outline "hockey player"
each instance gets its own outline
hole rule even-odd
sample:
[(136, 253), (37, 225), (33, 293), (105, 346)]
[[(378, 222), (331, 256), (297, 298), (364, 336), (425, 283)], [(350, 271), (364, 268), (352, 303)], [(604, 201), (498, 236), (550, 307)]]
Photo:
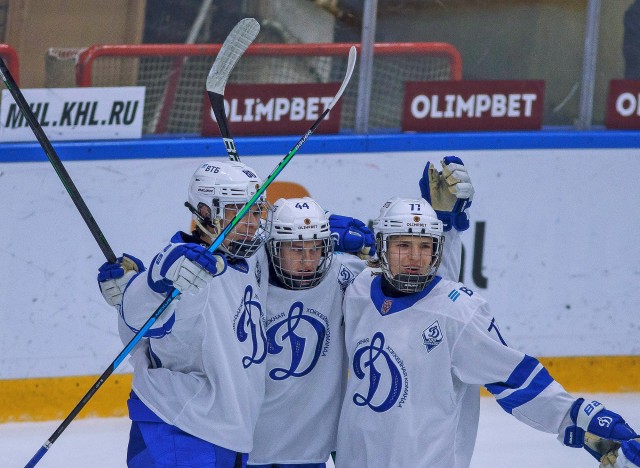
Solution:
[[(189, 201), (197, 213), (197, 227), (192, 235), (179, 231), (152, 261), (147, 272), (124, 275), (129, 276), (120, 311), (122, 321), (135, 333), (175, 286), (182, 293), (146, 334), (145, 344), (137, 348), (132, 357), (134, 371), (132, 391), (128, 404), (132, 424), (127, 463), (131, 467), (194, 466), (225, 467), (243, 466), (252, 447), (253, 430), (264, 395), (266, 343), (263, 307), (268, 279), (263, 220), (268, 206), (262, 198), (234, 228), (215, 253), (209, 253), (207, 248), (218, 234), (254, 194), (262, 182), (251, 168), (241, 163), (212, 161), (201, 165), (193, 175), (189, 188)], [(118, 292), (113, 280), (104, 279), (118, 267), (103, 268), (102, 291)], [(110, 302), (117, 304), (117, 294), (112, 294)]]
[[(254, 436), (254, 448), (249, 457), (249, 465), (255, 468), (288, 467), (322, 468), (336, 445), (337, 424), (346, 375), (342, 305), (344, 291), (366, 266), (362, 259), (342, 252), (364, 249), (360, 257), (371, 258), (375, 252), (372, 233), (360, 220), (334, 215), (328, 217), (320, 206), (311, 198), (279, 199), (268, 216), (270, 238), (267, 244), (270, 269), (270, 282), (267, 299), (267, 330), (268, 344), (266, 393)], [(460, 251), (459, 232), (469, 227), (465, 210), (473, 195), (473, 186), (460, 158), (447, 157), (442, 163), (444, 173), (440, 173), (428, 162), (420, 188), (438, 201), (441, 217), (447, 220), (450, 228), (445, 245), (451, 261), (445, 274), (449, 279), (457, 279), (460, 271)], [(336, 245), (340, 252), (333, 252), (332, 232), (337, 241)], [(459, 212), (451, 212), (457, 203)]]
[[(436, 276), (443, 257), (443, 225), (425, 199), (392, 198), (384, 204), (373, 225), (379, 262), (361, 273), (347, 290), (344, 301), (345, 341), (349, 361), (350, 373), (340, 417), (336, 466), (340, 468), (415, 467), (469, 467), (469, 460), (458, 456), (459, 421), (465, 393), (469, 385), (484, 385), (495, 397), (503, 409), (535, 429), (556, 434), (563, 443), (571, 447), (583, 447), (599, 460), (623, 441), (638, 437), (621, 416), (600, 403), (570, 396), (535, 358), (508, 347), (484, 299), (467, 286)], [(628, 458), (633, 452), (629, 442), (622, 453)]]
[[(341, 394), (346, 373), (344, 363), (342, 319), (342, 292), (366, 265), (358, 256), (334, 252), (334, 240), (331, 234), (329, 218), (325, 212), (312, 198), (280, 199), (275, 202), (268, 218), (270, 238), (267, 243), (270, 277), (266, 306), (268, 351), (265, 399), (257, 423), (254, 435), (254, 446), (249, 456), (249, 467), (323, 467), (335, 445), (335, 441)], [(359, 236), (369, 234), (369, 246), (373, 247), (373, 234), (363, 225), (357, 232), (352, 225), (348, 241), (358, 241)]]

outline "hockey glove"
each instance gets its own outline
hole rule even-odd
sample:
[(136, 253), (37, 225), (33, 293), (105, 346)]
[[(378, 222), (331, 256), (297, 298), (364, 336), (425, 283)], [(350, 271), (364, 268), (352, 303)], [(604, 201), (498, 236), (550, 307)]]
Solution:
[(333, 214), (329, 216), (330, 228), (334, 242), (335, 251), (353, 253), (357, 255), (362, 259), (368, 259), (376, 255), (375, 244), (375, 239), (372, 231), (361, 221), (354, 218)]
[(600, 468), (640, 468), (640, 439), (632, 439), (621, 443), (621, 446), (617, 449), (604, 455), (601, 460)]
[(422, 177), (419, 182), (422, 198), (428, 201), (442, 222), (445, 231), (449, 231), (452, 227), (459, 231), (466, 231), (469, 227), (469, 219), (466, 211), (471, 205), (474, 193), (474, 189), (471, 180), (462, 160), (455, 156), (447, 156), (441, 161), (442, 173), (438, 171), (429, 161), (426, 165)]
[(163, 294), (170, 292), (174, 286), (183, 294), (188, 292), (194, 294), (205, 288), (209, 281), (215, 277), (222, 274), (226, 269), (227, 265), (225, 257), (219, 254), (213, 254), (200, 245), (191, 243), (171, 243), (155, 256), (148, 273), (148, 285), (156, 292)]
[(121, 306), (124, 291), (129, 283), (137, 274), (145, 271), (144, 264), (138, 259), (124, 252), (123, 256), (118, 258), (116, 263), (105, 263), (99, 268), (99, 272), (97, 278), (98, 284), (103, 297), (109, 305), (117, 307)]
[(566, 428), (564, 436), (564, 444), (570, 447), (578, 448), (583, 447), (595, 458), (600, 461), (604, 455), (615, 450), (619, 446), (620, 442), (638, 437), (634, 430), (630, 427), (620, 415), (604, 408), (604, 405), (596, 401), (586, 401), (581, 397), (573, 403), (569, 413), (573, 425)]
[(635, 439), (631, 440), (622, 442), (619, 455), (615, 467), (618, 468), (636, 468), (640, 467), (640, 439)]

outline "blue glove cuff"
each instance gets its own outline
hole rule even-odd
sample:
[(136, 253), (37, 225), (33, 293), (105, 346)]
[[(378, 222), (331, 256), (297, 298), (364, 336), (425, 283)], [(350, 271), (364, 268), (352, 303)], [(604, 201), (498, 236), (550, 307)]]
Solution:
[(621, 449), (625, 456), (629, 461), (634, 463), (640, 467), (640, 441), (634, 440), (630, 440), (630, 441), (623, 443)]
[(568, 427), (565, 431), (564, 438), (563, 442), (566, 446), (574, 448), (582, 448), (584, 445), (584, 437), (585, 431), (577, 426), (573, 425)]
[(431, 198), (429, 184), (428, 173), (428, 169), (430, 165), (429, 161), (425, 167), (424, 172), (422, 177), (419, 181), (419, 185), (422, 199), (425, 199), (431, 206)]
[(170, 281), (164, 278), (158, 281), (153, 281), (152, 277), (152, 273), (155, 263), (158, 258), (162, 253), (162, 252), (156, 255), (153, 259), (150, 265), (149, 271), (147, 275), (147, 283), (150, 288), (155, 292), (161, 294), (166, 294), (173, 290), (173, 283)]
[(447, 165), (453, 163), (461, 165), (464, 165), (463, 161), (458, 157), (456, 156), (446, 156), (443, 158), (445, 165)]
[(108, 280), (121, 278), (125, 273), (125, 272), (121, 265), (123, 258), (126, 257), (135, 263), (138, 269), (138, 273), (144, 272), (146, 269), (142, 261), (131, 255), (124, 253), (122, 257), (118, 257), (116, 263), (112, 263), (106, 262), (98, 268), (97, 282), (103, 282)]
[(445, 211), (441, 211), (435, 210), (436, 214), (438, 218), (443, 224), (443, 228), (444, 232), (448, 232), (453, 228), (460, 232), (467, 230), (470, 226), (469, 218), (465, 212), (457, 212), (459, 213)]

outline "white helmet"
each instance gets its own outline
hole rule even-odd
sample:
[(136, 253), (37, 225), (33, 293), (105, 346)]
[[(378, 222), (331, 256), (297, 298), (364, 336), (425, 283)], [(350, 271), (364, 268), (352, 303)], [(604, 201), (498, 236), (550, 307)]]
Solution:
[[(412, 293), (421, 291), (433, 280), (440, 264), (444, 241), (443, 226), (441, 221), (437, 217), (435, 212), (426, 200), (394, 197), (385, 203), (381, 209), (379, 217), (375, 220), (373, 226), (376, 239), (376, 245), (383, 273), (392, 286), (401, 292)], [(388, 246), (389, 238), (394, 236), (411, 236), (432, 238), (433, 242), (432, 252), (429, 266), (419, 264), (421, 272), (416, 273), (398, 272), (393, 276), (390, 267)]]
[(323, 209), (312, 199), (308, 197), (303, 198), (281, 199), (276, 201), (268, 215), (267, 224), (270, 237), (267, 247), (271, 263), (276, 275), (282, 284), (290, 289), (310, 289), (320, 283), (330, 267), (333, 255), (333, 241), (330, 230), (328, 217)]
[[(216, 234), (220, 233), (225, 223), (225, 209), (229, 208), (234, 210), (227, 214), (227, 222), (231, 221), (239, 209), (253, 197), (263, 182), (251, 167), (239, 162), (225, 161), (210, 161), (201, 165), (192, 176), (188, 192), (189, 202), (200, 216), (194, 216), (197, 225), (208, 235), (214, 239)], [(251, 216), (259, 215), (263, 221), (269, 206), (263, 193), (245, 216), (228, 235), (224, 242), (220, 245), (220, 249), (232, 257), (241, 258), (247, 258), (254, 254), (266, 240), (266, 233), (261, 221), (250, 221)], [(209, 232), (213, 228), (214, 236)]]

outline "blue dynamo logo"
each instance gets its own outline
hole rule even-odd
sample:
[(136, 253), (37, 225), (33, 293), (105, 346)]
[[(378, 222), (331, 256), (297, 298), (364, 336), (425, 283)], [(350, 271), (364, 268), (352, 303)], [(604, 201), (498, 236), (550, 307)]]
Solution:
[[(392, 358), (384, 349), (385, 343), (385, 336), (380, 332), (376, 332), (371, 340), (371, 344), (360, 348), (356, 352), (353, 359), (354, 376), (362, 381), (366, 376), (365, 369), (369, 369), (369, 388), (366, 396), (359, 393), (354, 394), (353, 401), (357, 406), (367, 406), (375, 412), (384, 412), (393, 407), (401, 395), (403, 386), (401, 372)], [(373, 401), (377, 393), (376, 402), (381, 399), (379, 395), (383, 395), (382, 402), (376, 405)], [(383, 381), (389, 386), (385, 389), (380, 387)]]
[[(236, 333), (238, 339), (242, 344), (249, 338), (252, 348), (251, 356), (245, 356), (242, 361), (244, 368), (247, 368), (253, 364), (260, 364), (265, 360), (267, 352), (267, 346), (266, 339), (261, 318), (262, 310), (260, 302), (253, 299), (253, 290), (249, 284), (245, 290), (243, 301), (243, 310), (240, 316), (238, 327)], [(254, 318), (257, 313), (257, 320)]]
[[(298, 301), (292, 304), (288, 313), (287, 317), (271, 326), (267, 332), (268, 352), (273, 355), (281, 353), (284, 348), (277, 342), (288, 342), (290, 347), (291, 362), (288, 368), (273, 368), (268, 375), (274, 380), (283, 380), (290, 377), (301, 377), (311, 372), (316, 365), (320, 357), (327, 332), (325, 326), (321, 321), (314, 317), (303, 313), (304, 309), (303, 303)], [(302, 368), (303, 358), (313, 352), (309, 364)]]

